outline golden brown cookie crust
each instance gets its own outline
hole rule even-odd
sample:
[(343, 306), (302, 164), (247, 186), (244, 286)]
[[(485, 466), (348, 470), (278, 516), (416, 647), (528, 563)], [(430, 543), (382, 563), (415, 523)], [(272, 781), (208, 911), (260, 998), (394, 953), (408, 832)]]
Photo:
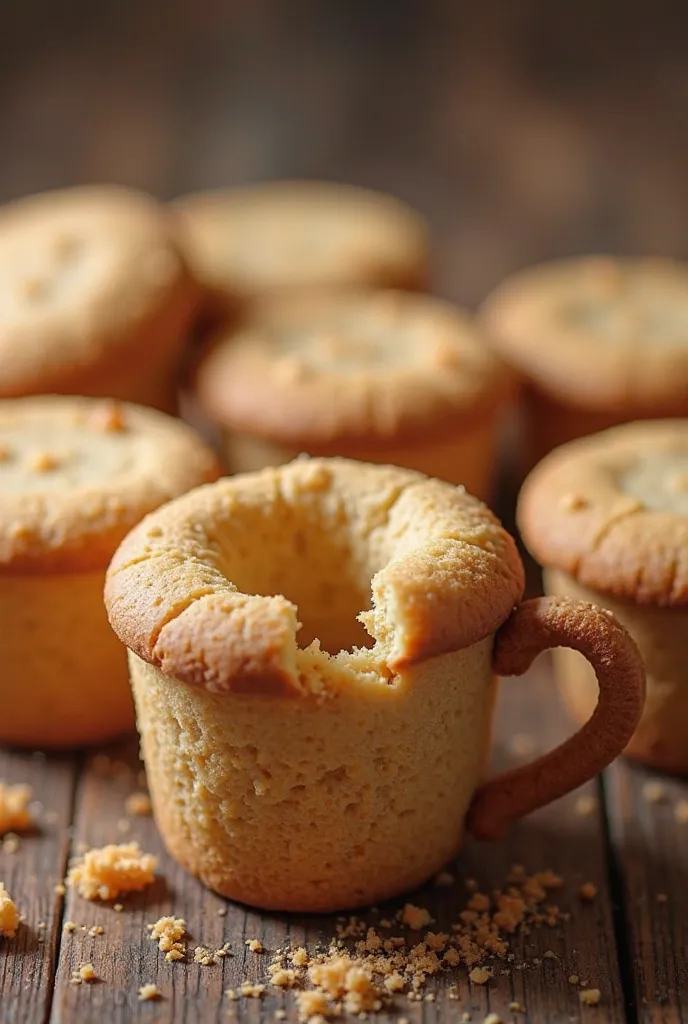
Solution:
[(220, 472), (214, 455), (186, 425), (153, 410), (106, 400), (55, 396), (0, 400), (0, 572), (86, 571), (106, 567), (113, 551), (131, 527), (152, 509), (197, 485), (216, 479)]
[(447, 432), (452, 426), (488, 416), (510, 397), (514, 377), (486, 346), (468, 314), (438, 299), (396, 291), (367, 292), (351, 291), (335, 294), (283, 299), (262, 305), (244, 327), (221, 336), (200, 364), (196, 379), (197, 395), (209, 416), (231, 430), (282, 443), (301, 445), (320, 454), (333, 454), (333, 446), (377, 443)]
[(0, 277), (3, 283), (2, 324), (0, 331), (0, 398), (45, 393), (101, 394), (109, 371), (117, 371), (125, 360), (144, 369), (159, 362), (168, 352), (180, 346), (199, 296), (175, 239), (173, 217), (151, 197), (122, 187), (101, 185), (49, 192), (12, 202), (0, 209)]
[[(506, 619), (521, 596), (524, 583), (522, 566), (514, 542), (486, 507), (459, 488), (395, 467), (380, 467), (343, 460), (301, 459), (278, 469), (226, 479), (187, 495), (148, 517), (123, 542), (109, 567), (105, 596), (110, 621), (117, 635), (136, 654), (168, 675), (216, 691), (305, 694), (297, 669), (297, 606), (256, 577), (258, 558), (274, 564), (285, 552), (272, 554), (266, 524), (277, 530), (287, 552), (318, 530), (338, 532), (350, 564), (339, 569), (359, 572), (362, 592), (372, 589), (373, 607), (360, 618), (381, 647), (390, 670), (470, 645), (490, 634)], [(309, 564), (296, 561), (293, 572), (309, 572)]]
[(543, 566), (563, 571), (587, 587), (641, 603), (665, 606), (688, 605), (688, 420), (630, 423), (566, 445), (547, 456), (527, 478), (519, 498), (518, 521), (526, 546)]
[(190, 195), (177, 200), (174, 206), (186, 244), (187, 254), (195, 276), (209, 291), (239, 304), (280, 291), (303, 288), (353, 286), (423, 288), (428, 278), (429, 247), (427, 225), (415, 211), (391, 196), (342, 184), (313, 181), (281, 181)]
[(688, 408), (688, 264), (661, 258), (638, 259), (592, 256), (540, 264), (510, 276), (487, 298), (478, 318), (498, 352), (539, 388), (564, 403), (591, 409), (627, 410), (628, 417), (682, 415)]

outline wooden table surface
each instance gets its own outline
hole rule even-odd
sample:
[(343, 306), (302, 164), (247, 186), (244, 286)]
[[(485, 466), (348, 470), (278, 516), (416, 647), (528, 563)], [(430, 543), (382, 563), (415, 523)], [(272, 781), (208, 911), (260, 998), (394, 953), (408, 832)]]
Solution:
[[(306, 175), (345, 179), (395, 192), (421, 208), (433, 225), (438, 291), (473, 306), (504, 273), (538, 258), (585, 251), (659, 252), (685, 256), (688, 250), (688, 66), (685, 59), (688, 8), (685, 4), (500, 2), (366, 4), (359, 1), (223, 4), (219, 0), (46, 4), (6, 4), (0, 36), (0, 199), (80, 181), (113, 179), (142, 186), (166, 199), (185, 190), (267, 177)], [(90, 753), (57, 757), (0, 751), (0, 780), (30, 783), (41, 806), (38, 829), (14, 851), (0, 844), (0, 875), (26, 917), (16, 941), (0, 943), (0, 1024), (124, 1022), (271, 1021), (282, 1006), (295, 1021), (294, 1003), (283, 996), (230, 1002), (222, 992), (258, 972), (259, 959), (245, 951), (243, 937), (259, 937), (268, 948), (330, 937), (333, 920), (259, 915), (220, 900), (192, 880), (164, 854), (151, 819), (133, 818), (123, 832), (125, 796), (138, 787), (134, 740), (109, 753), (132, 766), (127, 773), (104, 775)], [(496, 977), (487, 987), (471, 985), (462, 969), (438, 979), (436, 1002), (401, 1003), (399, 1012), (411, 1022), (459, 1021), (466, 1011), (478, 1022), (491, 1010), (507, 1020), (676, 1023), (688, 1018), (688, 825), (675, 821), (675, 804), (688, 796), (684, 783), (664, 778), (662, 801), (647, 801), (647, 773), (621, 762), (583, 791), (598, 798), (592, 814), (580, 815), (575, 793), (520, 824), (506, 841), (491, 846), (469, 843), (455, 866), (456, 886), (419, 895), (448, 923), (466, 898), (462, 880), (473, 876), (488, 888), (501, 882), (511, 862), (559, 872), (566, 882), (557, 900), (571, 913), (568, 924), (516, 939), (514, 950), (529, 966)], [(53, 891), (77, 849), (127, 838), (160, 855), (159, 880), (148, 892), (125, 900), (123, 913)], [(554, 692), (548, 659), (543, 657), (526, 678), (503, 683), (495, 740), (496, 761), (515, 764), (528, 746), (545, 750), (568, 730)], [(194, 942), (216, 947), (229, 940), (233, 954), (220, 965), (168, 964), (147, 936), (145, 924), (168, 912), (185, 918)], [(573, 973), (603, 994), (598, 1008), (581, 1007)], [(72, 986), (71, 971), (85, 960), (94, 963), (99, 982)], [(63, 935), (65, 920), (105, 929), (103, 936)], [(164, 999), (141, 1004), (136, 990), (148, 981), (158, 984)], [(581, 902), (577, 889), (590, 880), (599, 891), (592, 903)], [(449, 983), (458, 987), (460, 1000), (448, 1000)], [(509, 517), (509, 494), (499, 500)], [(517, 1000), (526, 1014), (508, 1009)]]

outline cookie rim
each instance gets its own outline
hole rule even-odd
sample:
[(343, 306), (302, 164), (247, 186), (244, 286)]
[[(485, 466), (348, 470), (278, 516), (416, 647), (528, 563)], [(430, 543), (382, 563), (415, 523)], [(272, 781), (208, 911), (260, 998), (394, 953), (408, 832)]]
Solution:
[(240, 592), (232, 582), (219, 543), (208, 543), (219, 509), (226, 511), (242, 493), (255, 501), (286, 492), (298, 497), (301, 488), (321, 490), (323, 478), (338, 500), (344, 495), (378, 494), (383, 481), (393, 489), (394, 500), (382, 509), (388, 517), (378, 529), (391, 531), (394, 517), (428, 516), (428, 502), (439, 518), (421, 543), (404, 551), (401, 538), (385, 566), (370, 572), (373, 607), (365, 616), (369, 631), (385, 648), (385, 663), (393, 672), (441, 654), (468, 647), (494, 632), (507, 619), (524, 592), (524, 570), (514, 541), (487, 507), (461, 489), (408, 470), (341, 459), (300, 459), (283, 466), (227, 478), (191, 492), (153, 513), (128, 535), (113, 557), (106, 576), (105, 603), (112, 629), (132, 652), (170, 677), (218, 693), (249, 693), (272, 696), (307, 696), (298, 679), (296, 634), (298, 609), (284, 595), (264, 596)]
[[(173, 200), (170, 207), (175, 216), (188, 262), (196, 278), (217, 303), (229, 303), (229, 308), (241, 307), (268, 292), (273, 294), (281, 289), (360, 286), (401, 287), (411, 290), (422, 290), (427, 286), (430, 272), (430, 250), (429, 225), (421, 213), (399, 197), (382, 191), (332, 180), (290, 178), (263, 181), (226, 188), (214, 188), (181, 195)], [(276, 282), (250, 281), (250, 275), (232, 275), (232, 269), (200, 252), (197, 239), (205, 218), (227, 216), (233, 207), (248, 203), (257, 207), (265, 200), (270, 203), (280, 201), (286, 206), (310, 200), (309, 194), (332, 201), (333, 209), (342, 202), (375, 205), (386, 209), (402, 228), (407, 244), (390, 247), (384, 258), (361, 260), (361, 268), (354, 273), (332, 273), (316, 280), (289, 281), (282, 285)]]
[[(482, 333), (467, 310), (434, 296), (419, 295), (392, 289), (375, 290), (349, 289), (333, 294), (276, 299), (265, 305), (241, 325), (222, 329), (199, 360), (194, 373), (194, 393), (209, 418), (226, 430), (286, 446), (303, 447), (313, 455), (337, 455), (342, 447), (352, 454), (358, 446), (383, 449), (398, 442), (416, 443), (485, 420), (507, 404), (515, 392), (517, 379), (508, 366), (483, 343)], [(439, 330), (453, 329), (455, 343), (446, 349), (450, 360), (468, 357), (471, 364), (467, 372), (461, 365), (434, 363), (430, 358), (425, 366), (400, 366), (395, 374), (382, 375), (362, 369), (354, 378), (343, 373), (311, 371), (289, 378), (263, 345), (262, 318), (286, 314), (304, 304), (337, 309), (358, 303), (365, 313), (366, 305), (390, 300), (401, 308), (437, 321)]]
[(643, 507), (642, 499), (624, 492), (613, 477), (641, 451), (670, 453), (676, 450), (676, 440), (684, 440), (678, 450), (688, 455), (688, 420), (668, 419), (631, 422), (560, 446), (544, 458), (529, 474), (522, 486), (517, 503), (517, 524), (526, 548), (543, 568), (562, 571), (587, 588), (641, 605), (682, 608), (688, 606), (688, 524), (688, 517), (675, 512), (656, 511)]
[(156, 442), (156, 472), (130, 475), (75, 489), (37, 493), (0, 493), (0, 576), (75, 573), (105, 570), (114, 551), (128, 531), (145, 515), (163, 503), (194, 487), (218, 477), (221, 471), (217, 458), (206, 443), (186, 424), (159, 411), (130, 403), (80, 396), (51, 395), (0, 399), (0, 426), (5, 422), (15, 423), (20, 437), (22, 418), (61, 420), (93, 430), (94, 437), (106, 430), (88, 420), (92, 416), (108, 415), (112, 410), (139, 433), (149, 433)]
[(583, 329), (572, 333), (569, 339), (558, 337), (556, 329), (546, 331), (546, 338), (528, 329), (528, 310), (537, 308), (540, 296), (570, 274), (591, 273), (614, 274), (627, 269), (636, 274), (684, 276), (688, 295), (688, 262), (668, 257), (652, 256), (642, 257), (590, 254), (544, 261), (518, 270), (499, 283), (481, 304), (476, 317), (493, 348), (532, 386), (553, 399), (582, 410), (620, 412), (630, 419), (645, 417), (657, 418), (682, 415), (688, 407), (688, 334), (685, 346), (664, 347), (644, 344), (642, 337), (633, 343), (600, 343), (598, 335)]
[[(199, 287), (192, 275), (179, 241), (174, 219), (166, 207), (148, 192), (117, 184), (104, 183), (73, 186), (41, 192), (16, 199), (0, 207), (0, 230), (21, 231), (26, 220), (26, 232), (34, 232), (42, 209), (67, 203), (73, 205), (75, 220), (88, 215), (85, 211), (100, 204), (105, 211), (112, 203), (123, 216), (131, 216), (146, 226), (152, 244), (157, 234), (164, 250), (175, 261), (175, 268), (170, 280), (159, 288), (149, 287), (146, 301), (132, 306), (132, 313), (115, 332), (105, 316), (90, 319), (86, 332), (83, 323), (76, 323), (82, 342), (78, 359), (58, 360), (48, 367), (42, 354), (52, 344), (49, 315), (41, 329), (36, 348), (36, 358), (21, 366), (8, 355), (0, 389), (0, 399), (42, 394), (100, 394), (91, 390), (93, 376), (99, 381), (129, 362), (140, 367), (154, 366), (169, 354), (182, 347), (185, 331), (191, 322), (199, 303)], [(31, 335), (36, 329), (21, 327), (20, 332)]]

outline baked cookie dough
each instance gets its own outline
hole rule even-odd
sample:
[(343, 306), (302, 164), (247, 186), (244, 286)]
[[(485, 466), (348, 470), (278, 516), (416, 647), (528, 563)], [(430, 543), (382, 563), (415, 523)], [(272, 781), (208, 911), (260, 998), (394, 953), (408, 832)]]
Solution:
[(522, 374), (526, 384), (523, 394), (528, 464), (532, 465), (552, 448), (573, 439), (633, 420), (688, 415), (688, 264), (661, 258), (621, 258), (590, 256), (545, 263), (509, 276), (486, 301), (479, 317), (487, 336), (504, 359)]
[(124, 536), (143, 516), (171, 498), (219, 475), (214, 456), (190, 430), (179, 422), (153, 410), (96, 399), (61, 397), (41, 397), (0, 401), (0, 696), (0, 743), (55, 747), (100, 742), (133, 726), (133, 717), (124, 652), (109, 628), (102, 601), (104, 573), (111, 556)]
[[(688, 631), (688, 420), (627, 424), (567, 445), (550, 454), (527, 478), (519, 500), (518, 521), (526, 546), (543, 567), (547, 593), (591, 601), (612, 611), (637, 641), (647, 669), (647, 704), (640, 724), (626, 753), (658, 769), (688, 772), (688, 665), (685, 654)], [(596, 700), (596, 683), (586, 664), (571, 651), (554, 651), (562, 696), (576, 721), (586, 720)]]
[(341, 455), (367, 462), (401, 465), (462, 485), (482, 499), (490, 494), (496, 459), (496, 439), (501, 416), (513, 393), (513, 375), (484, 343), (468, 314), (439, 299), (395, 291), (366, 292), (348, 291), (336, 295), (291, 297), (263, 304), (242, 328), (221, 332), (201, 362), (196, 375), (196, 396), (205, 414), (221, 429), (229, 467), (239, 473), (288, 462), (301, 452), (319, 456)]
[(175, 237), (173, 220), (168, 211), (148, 196), (122, 187), (95, 185), (42, 193), (0, 207), (0, 398), (53, 393), (113, 397), (173, 411), (177, 403), (177, 366), (199, 293), (188, 272)]

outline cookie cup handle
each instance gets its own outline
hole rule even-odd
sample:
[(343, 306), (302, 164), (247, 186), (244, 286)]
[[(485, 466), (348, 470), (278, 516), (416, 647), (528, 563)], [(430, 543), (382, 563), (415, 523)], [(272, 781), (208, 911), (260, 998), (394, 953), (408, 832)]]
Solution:
[(499, 676), (522, 675), (541, 651), (557, 647), (572, 648), (585, 656), (595, 670), (599, 687), (598, 703), (592, 717), (574, 735), (552, 751), (525, 766), (499, 774), (485, 783), (476, 791), (467, 818), (467, 829), (478, 838), (495, 839), (503, 836), (512, 822), (566, 794), (591, 779), (623, 751), (639, 722), (645, 698), (645, 670), (636, 644), (611, 613), (592, 604), (554, 597), (529, 600), (520, 605), (497, 633), (494, 652), (494, 669)]

